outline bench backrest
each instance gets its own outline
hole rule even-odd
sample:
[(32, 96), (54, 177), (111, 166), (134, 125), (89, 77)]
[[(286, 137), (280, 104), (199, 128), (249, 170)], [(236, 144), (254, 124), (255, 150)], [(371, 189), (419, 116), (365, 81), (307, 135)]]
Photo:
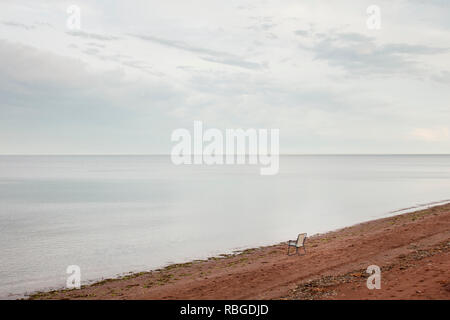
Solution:
[(302, 247), (304, 244), (307, 234), (308, 233), (301, 233), (303, 234), (299, 234), (297, 240), (296, 246), (298, 247)]

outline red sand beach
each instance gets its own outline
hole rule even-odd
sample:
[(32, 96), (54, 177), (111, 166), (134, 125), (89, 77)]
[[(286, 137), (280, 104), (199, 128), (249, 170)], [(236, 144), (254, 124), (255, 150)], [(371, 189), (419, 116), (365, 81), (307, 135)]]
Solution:
[[(139, 273), (116, 279), (108, 279), (74, 290), (59, 290), (33, 294), (29, 299), (450, 299), (450, 204), (419, 211), (371, 221), (324, 234), (314, 236), (306, 240), (307, 255), (297, 256), (286, 256), (286, 243), (247, 250), (243, 252), (188, 263), (171, 265), (163, 269)], [(369, 290), (365, 284), (369, 275), (365, 269), (370, 265), (378, 265), (381, 269), (381, 289)]]

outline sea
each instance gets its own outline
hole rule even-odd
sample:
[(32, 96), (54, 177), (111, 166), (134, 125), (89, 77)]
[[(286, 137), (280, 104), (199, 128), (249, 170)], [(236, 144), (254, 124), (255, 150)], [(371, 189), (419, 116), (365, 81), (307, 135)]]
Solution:
[(280, 156), (279, 171), (276, 175), (260, 175), (260, 165), (174, 165), (168, 155), (142, 156), (85, 156), (0, 156), (0, 299), (18, 299), (36, 291), (65, 288), (68, 267), (74, 265), (80, 268), (82, 284), (135, 272), (146, 271), (169, 265), (294, 239), (298, 233), (317, 234), (370, 220), (450, 202), (450, 155), (322, 155)]

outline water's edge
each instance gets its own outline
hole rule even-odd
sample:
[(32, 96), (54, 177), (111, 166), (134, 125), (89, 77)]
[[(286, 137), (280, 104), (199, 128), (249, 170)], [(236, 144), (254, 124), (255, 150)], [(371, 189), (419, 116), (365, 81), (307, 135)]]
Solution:
[[(118, 280), (126, 276), (131, 276), (142, 273), (154, 271), (176, 265), (186, 263), (202, 260), (206, 260), (214, 258), (219, 258), (228, 255), (236, 255), (241, 253), (246, 250), (248, 250), (277, 245), (284, 243), (286, 241), (280, 241), (280, 242), (268, 244), (264, 244), (256, 247), (252, 246), (247, 246), (225, 250), (223, 252), (212, 255), (207, 255), (195, 258), (187, 259), (182, 260), (182, 261), (167, 263), (150, 270), (131, 271), (120, 273), (115, 276), (106, 278), (103, 277), (99, 278), (82, 281), (82, 286), (89, 286), (101, 281), (113, 279)], [(323, 235), (327, 233), (340, 231), (345, 228), (373, 221), (379, 220), (390, 217), (398, 216), (409, 213), (416, 212), (432, 208), (433, 207), (442, 206), (450, 203), (450, 199), (446, 200), (441, 200), (420, 204), (406, 208), (391, 211), (373, 219), (365, 220), (340, 228), (327, 230), (309, 235), (308, 237)], [(65, 290), (65, 287), (49, 287), (41, 290), (37, 290), (29, 293), (25, 293), (21, 295), (11, 295), (7, 297), (10, 299), (26, 299), (34, 295), (41, 293), (47, 293), (53, 291)]]

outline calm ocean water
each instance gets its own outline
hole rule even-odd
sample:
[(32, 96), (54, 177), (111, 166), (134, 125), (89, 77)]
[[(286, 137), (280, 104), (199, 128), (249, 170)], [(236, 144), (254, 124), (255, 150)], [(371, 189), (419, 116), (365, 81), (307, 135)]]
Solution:
[(203, 166), (173, 165), (168, 156), (0, 156), (0, 298), (13, 299), (36, 290), (64, 287), (67, 275), (65, 270), (69, 264), (81, 266), (82, 283), (131, 271), (144, 271), (175, 262), (181, 262), (254, 246), (271, 244), (293, 238), (300, 232), (317, 233), (384, 216), (395, 210), (450, 198), (450, 156), (281, 156), (280, 171), (277, 176), (260, 176), (258, 166)]

